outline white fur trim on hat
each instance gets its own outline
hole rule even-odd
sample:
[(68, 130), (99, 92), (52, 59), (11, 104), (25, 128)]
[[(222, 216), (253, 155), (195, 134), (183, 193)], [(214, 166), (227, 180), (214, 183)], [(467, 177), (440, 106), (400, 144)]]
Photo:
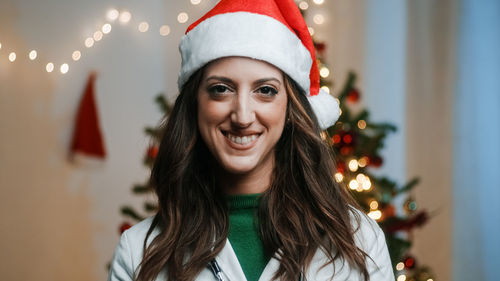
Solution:
[(336, 99), (324, 90), (320, 89), (318, 95), (312, 96), (308, 96), (308, 99), (315, 114), (318, 120), (319, 125), (322, 130), (326, 129), (334, 124), (337, 120), (339, 118), (340, 112), (339, 104)]
[(243, 56), (265, 61), (279, 68), (291, 77), (309, 96), (310, 86), (309, 75), (312, 63), (311, 55), (298, 37), (287, 26), (271, 17), (259, 14), (247, 12), (235, 12), (215, 15), (200, 23), (183, 37), (179, 46), (182, 57), (182, 65), (178, 80), (179, 89), (181, 89), (193, 73), (207, 63), (218, 58), (233, 56)]

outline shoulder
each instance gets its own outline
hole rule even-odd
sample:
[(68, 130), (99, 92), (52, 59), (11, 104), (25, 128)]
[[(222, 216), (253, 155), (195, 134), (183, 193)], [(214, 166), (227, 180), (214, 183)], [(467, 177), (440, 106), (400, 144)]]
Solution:
[[(123, 280), (132, 280), (135, 272), (142, 259), (144, 242), (148, 231), (153, 221), (154, 217), (150, 217), (133, 226), (122, 233), (120, 240), (114, 252), (109, 274), (108, 281)], [(148, 238), (148, 244), (158, 235), (159, 231), (158, 227), (156, 227)]]
[(351, 221), (354, 231), (354, 238), (356, 245), (368, 255), (366, 262), (367, 267), (371, 280), (394, 280), (394, 275), (384, 233), (376, 221), (369, 217), (363, 212), (353, 207), (351, 209)]

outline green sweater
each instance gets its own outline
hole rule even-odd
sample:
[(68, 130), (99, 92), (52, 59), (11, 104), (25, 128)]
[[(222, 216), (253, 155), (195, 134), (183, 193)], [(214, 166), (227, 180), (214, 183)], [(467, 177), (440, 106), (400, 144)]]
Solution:
[(229, 209), (229, 221), (230, 225), (228, 238), (248, 281), (257, 281), (262, 273), (270, 258), (269, 254), (265, 252), (259, 233), (258, 224), (257, 212), (260, 194), (251, 194), (247, 195), (234, 195), (226, 197)]

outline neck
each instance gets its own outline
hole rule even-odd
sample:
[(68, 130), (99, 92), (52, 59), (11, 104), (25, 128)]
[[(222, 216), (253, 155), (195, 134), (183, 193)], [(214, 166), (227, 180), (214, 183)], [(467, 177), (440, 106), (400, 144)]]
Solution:
[(224, 193), (228, 195), (247, 194), (263, 193), (268, 189), (271, 183), (271, 178), (273, 171), (274, 164), (272, 161), (270, 165), (266, 165), (266, 167), (260, 167), (250, 172), (243, 174), (236, 174), (228, 173), (227, 171), (221, 170), (219, 174), (219, 178), (218, 182)]

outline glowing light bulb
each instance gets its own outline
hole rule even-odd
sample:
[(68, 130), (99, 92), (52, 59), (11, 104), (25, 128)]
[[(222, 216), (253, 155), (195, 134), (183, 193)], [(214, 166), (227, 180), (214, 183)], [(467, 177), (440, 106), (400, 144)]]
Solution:
[(101, 28), (101, 30), (103, 34), (107, 34), (110, 33), (111, 29), (112, 31), (112, 27), (111, 24), (108, 23), (104, 24)]
[(66, 74), (68, 72), (69, 68), (68, 64), (66, 63), (62, 64), (60, 67), (60, 71), (62, 74)]
[(15, 52), (11, 52), (8, 57), (10, 62), (14, 62), (16, 60), (16, 56), (17, 57)]
[(334, 176), (336, 181), (340, 183), (341, 182), (342, 182), (344, 177), (341, 173), (337, 172)]
[(100, 41), (103, 37), (103, 33), (100, 31), (96, 31), (95, 33), (94, 31), (93, 38), (96, 41)]
[(320, 5), (324, 3), (324, 0), (313, 0), (314, 3), (318, 5)]
[(321, 89), (327, 93), (329, 94), (330, 92), (330, 88), (326, 86), (322, 86)]
[(377, 209), (379, 205), (377, 201), (374, 200), (370, 202), (370, 208), (371, 210), (375, 210)]
[(2, 48), (2, 44), (0, 42), (0, 50)]
[(356, 180), (359, 182), (362, 182), (366, 180), (366, 176), (364, 174), (360, 173), (356, 176)]
[(197, 5), (201, 3), (201, 0), (191, 0), (191, 2), (193, 5)]
[(322, 67), (320, 70), (320, 76), (324, 78), (327, 78), (329, 76), (330, 72), (328, 68), (326, 67)]
[(179, 23), (183, 23), (187, 22), (189, 18), (187, 13), (183, 12), (182, 12), (178, 14), (177, 19)]
[(319, 25), (323, 24), (325, 20), (323, 15), (319, 14), (315, 14), (317, 15), (314, 15), (313, 19), (314, 23), (318, 24)]
[(32, 50), (31, 52), (30, 50), (29, 56), (30, 60), (35, 60), (37, 56), (37, 52), (36, 50)]
[(404, 275), (400, 275), (397, 277), (397, 281), (406, 281), (406, 275), (402, 274)]
[(77, 50), (75, 50), (72, 54), (72, 58), (74, 61), (78, 61), (81, 57), (81, 52)]
[(361, 167), (365, 167), (367, 165), (368, 161), (368, 157), (365, 156), (361, 157), (358, 161), (358, 166)]
[(131, 13), (127, 11), (122, 11), (124, 12), (120, 13), (119, 17), (119, 21), (124, 24), (128, 23), (131, 19)]
[(144, 32), (148, 31), (149, 27), (149, 24), (148, 23), (144, 21), (145, 22), (142, 22), (139, 24), (138, 29), (140, 32)]
[(107, 12), (107, 19), (110, 21), (114, 21), (119, 17), (119, 13), (116, 9), (112, 9)]
[(375, 220), (379, 220), (381, 218), (382, 214), (380, 210), (373, 210), (375, 211), (370, 211), (368, 214), (369, 217)]
[(348, 185), (350, 189), (355, 190), (357, 190), (359, 187), (359, 183), (354, 179), (350, 181)]
[(170, 32), (170, 27), (168, 25), (164, 25), (160, 27), (160, 35), (165, 36), (167, 36)]
[(94, 44), (94, 39), (90, 37), (86, 39), (85, 42), (85, 46), (88, 48), (92, 47)]
[(359, 120), (357, 123), (358, 128), (362, 130), (366, 128), (366, 121), (362, 120)]
[(49, 62), (46, 66), (46, 71), (50, 73), (54, 70), (54, 64), (51, 62)]
[(399, 262), (396, 266), (396, 269), (399, 271), (403, 270), (405, 266), (403, 262)]
[(309, 32), (311, 36), (313, 36), (315, 32), (314, 29), (315, 28), (309, 27), (308, 28)]
[(362, 183), (362, 187), (363, 189), (368, 191), (369, 190), (370, 190), (372, 186), (371, 183), (370, 179), (367, 176), (364, 181)]
[(299, 4), (299, 8), (302, 10), (307, 10), (309, 7), (308, 3), (304, 1), (301, 1)]
[(327, 139), (327, 135), (325, 131), (321, 131), (320, 134), (320, 135), (322, 139), (322, 140), (326, 140)]
[(358, 167), (358, 161), (355, 159), (353, 159), (349, 161), (348, 166), (350, 170), (354, 172), (357, 171)]

